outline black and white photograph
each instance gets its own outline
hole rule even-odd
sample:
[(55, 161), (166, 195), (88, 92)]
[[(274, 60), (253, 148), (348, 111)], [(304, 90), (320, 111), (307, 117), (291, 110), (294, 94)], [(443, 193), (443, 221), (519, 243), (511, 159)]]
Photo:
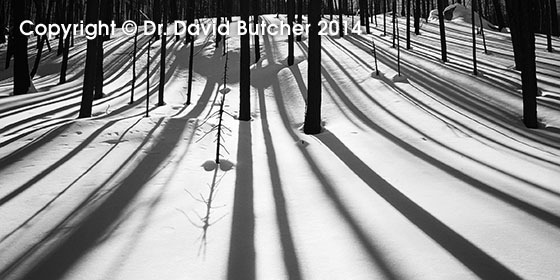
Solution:
[(471, 280), (560, 280), (560, 0), (0, 0), (0, 280), (307, 280)]

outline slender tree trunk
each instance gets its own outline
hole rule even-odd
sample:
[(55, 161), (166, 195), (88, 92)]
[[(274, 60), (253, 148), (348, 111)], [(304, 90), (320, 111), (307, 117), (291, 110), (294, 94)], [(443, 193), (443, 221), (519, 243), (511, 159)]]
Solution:
[(319, 24), (321, 17), (321, 0), (309, 0), (308, 11), (310, 28), (309, 35), (308, 68), (308, 83), (307, 106), (305, 116), (304, 129), (304, 133), (309, 134), (316, 134), (320, 133), (322, 129), (321, 118), (321, 97), (322, 93), (321, 72), (321, 38), (319, 34)]
[(166, 64), (166, 55), (167, 33), (167, 12), (168, 0), (162, 0), (163, 4), (163, 16), (162, 20), (163, 28), (163, 32), (161, 38), (161, 46), (160, 69), (160, 76), (158, 92), (158, 106), (165, 106), (164, 96), (165, 78), (166, 74), (165, 70)]
[[(195, 38), (190, 36), (188, 33), (186, 37), (190, 37), (190, 43), (189, 66), (189, 73), (188, 84), (187, 99), (186, 104), (189, 105), (191, 104), (192, 86), (193, 70), (194, 60), (194, 56)], [(189, 0), (188, 4), (187, 19), (187, 24), (189, 24), (194, 23), (195, 19), (195, 1), (193, 0)]]
[(444, 5), (443, 0), (437, 0), (438, 8), (438, 13), (440, 32), (441, 52), (442, 62), (447, 62), (447, 52), (446, 37), (445, 32), (444, 13), (444, 9), (445, 9)]
[[(305, 0), (297, 0), (298, 10), (298, 16), (297, 23), (301, 25), (303, 22), (303, 1)], [(302, 36), (300, 35), (298, 35), (296, 39), (297, 41), (301, 41), (302, 40)], [(338, 12), (341, 13), (341, 11)], [(342, 0), (338, 0), (340, 1)], [(341, 19), (340, 21), (342, 21)]]
[(406, 0), (406, 25), (407, 23), (406, 30), (406, 48), (408, 51), (411, 47), (411, 38), (410, 40), (411, 32), (410, 28), (411, 22), (410, 23), (411, 11), (411, 0)]
[[(249, 34), (241, 35), (240, 66), (240, 101), (239, 120), (244, 121), (248, 121), (251, 119), (250, 106), (250, 39)], [(249, 23), (249, 18), (250, 0), (239, 0), (240, 9), (241, 17), (241, 21), (244, 21), (248, 27)]]
[(547, 51), (549, 52), (553, 52), (552, 38), (553, 20), (553, 13), (552, 9), (551, 4), (550, 2), (546, 1), (546, 5), (548, 9), (547, 8), (548, 14), (547, 12), (548, 17), (546, 31), (547, 29)]
[(558, 14), (556, 0), (549, 0), (550, 13), (551, 17), (551, 26), (552, 24), (551, 34), (554, 36), (559, 36), (560, 34), (559, 29)]
[[(81, 103), (79, 117), (84, 118), (91, 117), (94, 90), (96, 77), (97, 56), (97, 38), (95, 38), (87, 41), (87, 49), (85, 70)], [(92, 24), (96, 23), (99, 17), (99, 0), (87, 0), (86, 24)]]
[(330, 21), (334, 20), (333, 19), (334, 9), (333, 4), (333, 0), (327, 0), (328, 4), (328, 7), (330, 15)]
[[(338, 7), (339, 25), (339, 36), (344, 38), (345, 28), (343, 24), (343, 15), (342, 4), (342, 0), (339, 0), (338, 3)], [(299, 0), (300, 2), (303, 0)]]
[(387, 1), (389, 0), (383, 0), (383, 36), (386, 36), (387, 25), (386, 22), (387, 4)]
[(472, 37), (473, 51), (472, 49), (473, 55), (473, 73), (474, 75), (478, 75), (477, 65), (476, 48), (476, 30), (475, 25), (476, 27), (475, 20), (475, 1), (472, 1), (471, 4), (471, 11), (472, 25), (471, 23), (472, 31)]
[[(255, 0), (254, 2), (253, 0), (253, 12), (254, 16), (253, 21), (255, 28), (255, 30), (259, 30), (256, 28), (259, 26), (260, 20), (260, 2), (259, 0)], [(260, 36), (257, 31), (255, 35), (254, 34), (255, 61), (259, 61), (261, 56), (260, 53)], [(295, 0), (290, 0), (293, 1)]]
[[(21, 33), (19, 28), (14, 28), (14, 42), (13, 46), (14, 62), (13, 72), (14, 82), (14, 95), (25, 94), (28, 92), (31, 83), (29, 74), (27, 52), (28, 38)], [(19, 27), (24, 19), (25, 21), (25, 12), (26, 8), (25, 1), (17, 0), (12, 0), (12, 17), (14, 25)]]
[[(2, 17), (0, 20), (0, 44), (5, 44), (6, 42), (6, 35), (5, 28), (6, 26), (5, 17)], [(2, 0), (0, 3), (0, 14), (5, 15), (7, 15), (6, 6), (7, 1)]]
[(421, 5), (420, 0), (415, 0), (414, 17), (414, 23), (415, 33), (416, 35), (420, 35), (420, 25), (421, 9)]
[[(293, 32), (289, 32), (288, 39), (288, 56), (287, 61), (289, 66), (292, 66), (294, 63), (294, 36)], [(292, 30), (294, 21), (295, 9), (295, 7), (294, 0), (287, 0), (287, 18), (289, 26), (290, 26), (290, 30)]]
[[(69, 34), (65, 40), (65, 44), (63, 52), (63, 56), (62, 60), (60, 76), (59, 83), (62, 84), (66, 82), (66, 74), (68, 63), (69, 56), (70, 42), (72, 34)], [(74, 0), (69, 0), (66, 19), (66, 23), (68, 24), (72, 24), (73, 22)]]

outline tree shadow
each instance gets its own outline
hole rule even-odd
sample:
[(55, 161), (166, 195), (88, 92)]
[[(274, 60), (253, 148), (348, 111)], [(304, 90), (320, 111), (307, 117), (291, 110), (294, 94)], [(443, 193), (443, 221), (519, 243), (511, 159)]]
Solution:
[(254, 241), (255, 229), (255, 223), (253, 195), (253, 166), (252, 143), (251, 122), (239, 121), (239, 136), (237, 154), (236, 180), (235, 184), (231, 231), (231, 237), (229, 253), (227, 279), (251, 280), (256, 278), (255, 247)]
[(59, 279), (89, 250), (124, 213), (126, 208), (145, 186), (152, 176), (171, 154), (182, 138), (183, 133), (188, 124), (187, 120), (171, 119), (166, 125), (156, 143), (130, 174), (105, 197), (92, 212), (78, 222), (73, 231), (50, 251), (34, 264), (31, 265), (31, 269), (24, 275), (24, 279)]
[(411, 222), (446, 250), (478, 276), (484, 279), (523, 279), (496, 260), (465, 238), (446, 225), (394, 187), (370, 168), (349, 149), (333, 134), (326, 129), (323, 133), (315, 136), (318, 139), (327, 147), (364, 182)]

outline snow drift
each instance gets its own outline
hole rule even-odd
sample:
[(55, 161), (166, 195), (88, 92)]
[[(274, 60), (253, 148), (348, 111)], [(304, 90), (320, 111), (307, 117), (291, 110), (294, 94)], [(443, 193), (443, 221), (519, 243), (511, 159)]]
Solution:
[[(472, 24), (471, 8), (460, 4), (454, 4), (445, 8), (444, 13), (444, 18), (453, 22), (459, 23), (463, 23)], [(498, 27), (493, 24), (482, 17), (482, 27), (489, 29), (498, 30)], [(436, 8), (430, 12), (429, 21), (438, 22), (438, 12)], [(475, 25), (479, 28), (481, 25), (481, 18), (477, 12), (475, 12)]]

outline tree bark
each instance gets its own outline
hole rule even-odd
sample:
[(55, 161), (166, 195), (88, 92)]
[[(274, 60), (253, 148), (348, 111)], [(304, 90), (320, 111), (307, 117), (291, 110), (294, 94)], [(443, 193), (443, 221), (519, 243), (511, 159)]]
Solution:
[[(96, 60), (97, 52), (97, 38), (88, 40), (87, 45), (86, 61), (85, 70), (81, 103), (79, 117), (84, 118), (91, 117), (96, 72), (97, 58)], [(99, 17), (99, 0), (87, 0), (86, 24), (92, 24), (96, 23)]]
[[(293, 32), (289, 32), (288, 37), (288, 59), (287, 57), (288, 66), (292, 66), (294, 63), (294, 36)], [(287, 17), (288, 23), (290, 27), (290, 30), (292, 30), (295, 17), (295, 5), (294, 0), (287, 0)]]
[(162, 20), (163, 30), (161, 38), (161, 46), (160, 69), (160, 77), (158, 91), (158, 106), (162, 106), (165, 105), (164, 96), (165, 79), (166, 55), (167, 33), (167, 12), (168, 0), (162, 0), (163, 4), (163, 18)]
[[(250, 38), (248, 33), (241, 36), (240, 65), (240, 101), (239, 120), (244, 121), (248, 121), (251, 119), (250, 108)], [(249, 18), (250, 0), (240, 0), (240, 9), (241, 21), (245, 21), (247, 28), (249, 25)]]
[[(14, 33), (14, 42), (13, 46), (14, 62), (13, 72), (14, 78), (14, 95), (27, 94), (31, 83), (29, 73), (27, 52), (28, 38), (20, 32), (20, 28), (14, 28), (12, 32)], [(25, 12), (26, 8), (25, 1), (17, 0), (12, 0), (12, 17), (14, 26), (20, 27), (22, 21), (25, 20)]]
[(510, 19), (510, 24), (516, 33), (517, 47), (514, 41), (514, 49), (517, 48), (516, 52), (524, 54), (519, 57), (521, 71), (523, 100), (523, 121), (528, 128), (538, 128), (537, 109), (537, 98), (538, 92), (536, 72), (535, 51), (535, 40), (534, 27), (531, 23), (533, 19), (532, 14), (533, 4), (526, 1), (507, 0), (506, 4), (508, 7), (508, 13), (511, 12)]
[(443, 63), (447, 62), (447, 52), (446, 37), (445, 32), (444, 13), (444, 9), (445, 9), (443, 0), (437, 0), (438, 8), (438, 13), (440, 32), (441, 53), (441, 58)]
[(309, 134), (316, 134), (320, 133), (322, 129), (321, 118), (321, 96), (322, 92), (321, 71), (321, 38), (319, 35), (319, 24), (321, 16), (321, 0), (310, 0), (308, 6), (309, 21), (310, 27), (309, 35), (308, 68), (308, 84), (307, 103), (304, 126), (304, 133)]

